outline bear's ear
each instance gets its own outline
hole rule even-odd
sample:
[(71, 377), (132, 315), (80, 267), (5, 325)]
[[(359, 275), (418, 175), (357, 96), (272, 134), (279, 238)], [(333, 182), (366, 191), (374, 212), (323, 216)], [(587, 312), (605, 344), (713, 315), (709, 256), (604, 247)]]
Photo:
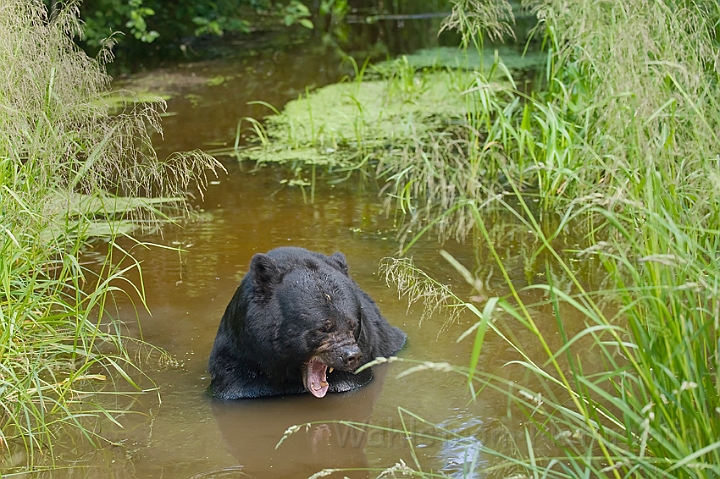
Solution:
[(256, 291), (265, 296), (270, 296), (280, 274), (280, 271), (275, 262), (272, 258), (262, 253), (258, 253), (253, 256), (250, 267), (250, 271)]
[(328, 257), (328, 259), (330, 264), (337, 269), (347, 276), (348, 274), (348, 267), (346, 259), (343, 253), (337, 252)]

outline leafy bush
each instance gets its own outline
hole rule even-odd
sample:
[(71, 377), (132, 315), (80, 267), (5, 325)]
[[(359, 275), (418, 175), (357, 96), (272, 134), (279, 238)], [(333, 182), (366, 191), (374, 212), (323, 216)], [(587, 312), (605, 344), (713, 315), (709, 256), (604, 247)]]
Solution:
[(167, 2), (160, 0), (84, 0), (81, 5), (81, 18), (84, 23), (82, 41), (89, 49), (95, 51), (109, 42), (122, 43), (131, 48), (139, 48), (142, 43), (151, 43), (157, 40), (163, 43), (181, 43), (190, 38), (204, 35), (221, 36), (227, 33), (249, 33), (251, 21), (259, 19), (258, 13), (271, 11), (277, 18), (277, 24), (291, 25), (298, 22), (311, 29), (313, 24), (308, 18), (310, 14), (305, 4), (296, 0), (288, 2), (276, 2), (269, 0), (181, 0), (173, 2)]

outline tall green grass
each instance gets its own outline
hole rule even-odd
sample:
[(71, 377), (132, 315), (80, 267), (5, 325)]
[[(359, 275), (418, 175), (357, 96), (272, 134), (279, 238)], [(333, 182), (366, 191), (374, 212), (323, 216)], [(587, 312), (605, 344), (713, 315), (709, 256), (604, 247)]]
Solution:
[[(383, 173), (391, 180), (393, 196), (403, 199), (403, 210), (415, 210), (427, 213), (406, 216), (415, 231), (454, 205), (483, 202), (506, 189), (510, 179), (526, 191), (536, 193), (544, 210), (562, 209), (578, 198), (600, 194), (612, 199), (632, 200), (641, 193), (645, 173), (650, 169), (667, 171), (667, 190), (694, 207), (712, 203), (695, 201), (698, 190), (713, 189), (714, 175), (705, 173), (715, 155), (718, 131), (717, 42), (714, 30), (720, 16), (716, 2), (579, 2), (564, 0), (556, 2), (526, 2), (540, 20), (534, 37), (542, 37), (547, 54), (546, 70), (531, 89), (518, 84), (499, 57), (491, 68), (474, 73), (475, 79), (464, 88), (466, 122), (437, 132), (433, 141), (418, 141), (415, 148), (385, 159)], [(506, 2), (461, 2), (454, 2), (454, 13), (447, 25), (461, 28), (469, 43), (482, 44), (476, 37), (495, 36), (505, 31), (510, 7)], [(443, 221), (441, 237), (465, 237), (472, 229), (469, 210), (457, 208), (452, 227)], [(696, 177), (696, 182), (684, 182), (685, 177)], [(495, 15), (487, 15), (486, 9), (497, 9)]]
[[(473, 230), (492, 254), (511, 293), (505, 298), (490, 298), (482, 308), (466, 303), (479, 319), (466, 335), (476, 337), (469, 365), (462, 369), (474, 394), (487, 388), (505, 392), (526, 421), (522, 443), (506, 450), (488, 445), (484, 453), (495, 458), (489, 471), (499, 477), (718, 477), (720, 473), (720, 317), (718, 248), (720, 244), (718, 150), (720, 125), (717, 29), (720, 7), (710, 1), (552, 0), (527, 3), (539, 17), (538, 32), (548, 53), (547, 67), (538, 85), (530, 93), (517, 88), (498, 62), (496, 71), (507, 78), (480, 76), (466, 93), (469, 104), (463, 155), (451, 154), (435, 163), (433, 175), (448, 178), (455, 195), (424, 222), (426, 229), (442, 224), (462, 209), (464, 221), (453, 226), (463, 236)], [(538, 248), (548, 253), (546, 282), (526, 287), (544, 292), (561, 339), (560, 347), (551, 340), (555, 331), (540, 330), (532, 306), (525, 303), (490, 232), (489, 207), (511, 213), (538, 241)], [(554, 241), (572, 226), (585, 236), (582, 260), (603, 265), (612, 283), (609, 291), (593, 292), (570, 261), (572, 253), (559, 250)], [(498, 334), (515, 351), (517, 359), (508, 364), (531, 373), (531, 380), (519, 385), (510, 378), (482, 369), (482, 348), (486, 334)], [(414, 182), (427, 175), (400, 158), (404, 177), (396, 191), (408, 204), (425, 205), (432, 195), (408, 196)], [(484, 34), (462, 18), (484, 11), (470, 2), (456, 2), (453, 23), (467, 35)], [(531, 333), (542, 354), (530, 353), (512, 331), (520, 327)], [(578, 333), (568, 321), (568, 307), (585, 320)], [(541, 218), (557, 216), (556, 229), (549, 231)], [(552, 282), (559, 270), (567, 280), (562, 286)], [(454, 262), (471, 280), (473, 275)]]
[[(491, 477), (540, 477), (563, 478), (588, 477), (716, 477), (720, 472), (720, 394), (718, 371), (719, 318), (717, 244), (718, 232), (676, 222), (672, 211), (655, 204), (621, 213), (609, 212), (601, 202), (586, 204), (566, 219), (570, 223), (594, 213), (611, 222), (615, 234), (579, 253), (583, 259), (604, 265), (614, 285), (610, 291), (591, 291), (568, 254), (554, 248), (552, 238), (516, 187), (512, 202), (499, 200), (502, 206), (551, 253), (544, 266), (547, 282), (518, 287), (488, 229), (493, 224), (479, 208), (474, 211), (480, 234), (510, 291), (505, 297), (491, 297), (481, 305), (449, 297), (447, 288), (441, 288), (406, 261), (396, 261), (386, 267), (386, 277), (414, 300), (429, 300), (431, 309), (437, 296), (471, 312), (478, 319), (458, 340), (474, 340), (468, 364), (451, 369), (467, 378), (472, 398), (494, 391), (509, 396), (508, 427), (512, 432), (496, 442), (485, 441), (480, 464), (467, 464), (476, 472), (485, 472)], [(489, 335), (497, 335), (513, 353), (502, 368), (490, 370), (483, 364), (484, 340)], [(625, 227), (641, 215), (649, 234), (642, 236)], [(555, 319), (555, 329), (539, 325), (537, 314), (541, 310)], [(475, 278), (462, 264), (444, 255), (472, 284)], [(419, 477), (433, 477), (422, 472), (422, 462), (413, 465)], [(410, 371), (433, 369), (434, 365), (422, 363)], [(528, 303), (527, 297), (545, 297), (542, 303)], [(436, 366), (448, 370), (447, 363)], [(663, 188), (656, 180), (654, 188)]]
[[(538, 329), (531, 313), (506, 275), (512, 290), (512, 301), (499, 303), (502, 309), (536, 337), (547, 357), (531, 359), (515, 341), (507, 339), (518, 350), (519, 364), (535, 375), (539, 386), (521, 386), (512, 398), (525, 413), (535, 436), (529, 439), (527, 457), (504, 458), (533, 476), (560, 477), (714, 477), (720, 472), (719, 407), (717, 364), (718, 332), (716, 328), (717, 262), (707, 254), (713, 246), (698, 243), (696, 227), (676, 223), (664, 208), (651, 207), (618, 214), (596, 206), (588, 208), (611, 222), (618, 233), (613, 242), (595, 244), (591, 252), (602, 260), (616, 284), (611, 294), (618, 304), (612, 309), (598, 300), (604, 296), (589, 292), (560, 253), (555, 251), (535, 220), (524, 222), (556, 257), (557, 264), (573, 282), (572, 294), (567, 294), (567, 287), (550, 283), (528, 287), (547, 291), (563, 342), (559, 350), (549, 347), (551, 332)], [(570, 337), (563, 309), (568, 305), (584, 318), (585, 328)], [(642, 215), (650, 236), (639, 237), (625, 226), (634, 219), (624, 215)], [(550, 441), (559, 449), (555, 458), (532, 453), (535, 440), (540, 444)], [(483, 385), (494, 384), (498, 379), (486, 374), (480, 381)], [(479, 360), (470, 363), (471, 379)], [(524, 218), (531, 218), (523, 202)], [(485, 236), (482, 219), (477, 219)], [(481, 324), (490, 324), (484, 316)]]
[[(139, 225), (168, 219), (161, 207), (164, 203), (184, 210), (184, 189), (192, 183), (204, 184), (206, 171), (216, 169), (215, 161), (200, 153), (173, 156), (164, 161), (157, 158), (152, 148), (149, 128), (159, 129), (158, 104), (127, 105), (119, 114), (111, 115), (109, 102), (104, 101), (110, 82), (100, 61), (89, 58), (74, 45), (71, 37), (80, 33), (77, 17), (77, 2), (68, 2), (50, 19), (41, 0), (4, 0), (0, 6), (0, 285), (0, 455), (20, 447), (26, 460), (19, 460), (18, 468), (34, 463), (37, 451), (52, 451), (63, 427), (70, 425), (92, 442), (99, 439), (93, 418), (104, 417), (113, 422), (113, 410), (94, 393), (101, 390), (115, 394), (139, 392), (141, 375), (136, 355), (143, 343), (124, 336), (122, 324), (111, 314), (114, 295), (126, 293), (143, 299), (142, 285), (125, 280), (128, 270), (140, 267), (114, 240)], [(83, 259), (93, 237), (103, 237), (108, 241), (107, 257), (99, 262)]]

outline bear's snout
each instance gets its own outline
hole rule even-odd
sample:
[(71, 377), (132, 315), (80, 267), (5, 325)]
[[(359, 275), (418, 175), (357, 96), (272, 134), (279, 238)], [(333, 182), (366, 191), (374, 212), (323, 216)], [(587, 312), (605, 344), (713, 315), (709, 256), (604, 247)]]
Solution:
[(320, 357), (328, 366), (346, 371), (352, 371), (358, 367), (362, 358), (362, 352), (354, 338), (350, 335), (332, 334), (323, 341), (320, 346), (315, 352), (315, 355)]
[(340, 357), (344, 365), (344, 369), (352, 370), (356, 369), (359, 365), (360, 361), (362, 357), (362, 353), (356, 343), (352, 345), (341, 348), (340, 353)]

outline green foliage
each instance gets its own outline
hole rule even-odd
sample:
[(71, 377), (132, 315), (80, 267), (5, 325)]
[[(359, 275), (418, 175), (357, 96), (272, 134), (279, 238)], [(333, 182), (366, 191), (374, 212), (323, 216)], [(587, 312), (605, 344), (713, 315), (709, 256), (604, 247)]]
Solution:
[[(720, 6), (710, 1), (596, 1), (552, 0), (532, 2), (549, 55), (543, 83), (529, 94), (519, 89), (498, 60), (492, 69), (506, 80), (498, 84), (496, 76), (479, 74), (468, 92), (468, 127), (461, 155), (440, 159), (432, 169), (457, 193), (446, 204), (414, 185), (426, 180), (421, 157), (412, 164), (397, 160), (405, 176), (394, 188), (406, 205), (444, 204), (421, 222), (427, 227), (454, 222), (456, 231), (476, 231), (493, 256), (511, 293), (505, 298), (490, 298), (482, 311), (472, 304), (465, 304), (479, 319), (465, 336), (476, 335), (470, 366), (462, 369), (475, 392), (486, 387), (505, 392), (526, 421), (525, 442), (506, 449), (488, 447), (484, 452), (497, 458), (489, 469), (522, 477), (717, 477), (720, 473), (720, 368), (719, 285), (720, 203), (717, 168), (717, 150), (720, 115), (716, 27), (720, 18)], [(489, 226), (496, 224), (487, 213), (488, 207), (510, 212), (539, 242), (538, 250), (547, 251), (546, 284), (533, 284), (524, 291), (542, 291), (555, 318), (561, 345), (552, 346), (552, 333), (540, 328), (523, 291), (517, 289)], [(572, 227), (584, 227), (586, 246), (580, 259), (603, 264), (613, 282), (609, 292), (592, 293), (553, 240)], [(521, 366), (533, 378), (519, 385), (514, 378), (483, 371), (480, 359), (483, 338), (491, 332), (501, 337), (518, 356), (506, 366)], [(468, 39), (481, 36), (472, 20), (490, 4), (459, 1), (449, 25), (461, 28)], [(519, 339), (518, 328), (530, 333), (544, 356), (531, 355)], [(580, 332), (571, 332), (564, 313), (570, 307), (586, 321)], [(557, 227), (549, 232), (538, 218), (558, 217)], [(481, 188), (467, 188), (480, 175)], [(557, 270), (567, 281), (556, 285)], [(455, 266), (475, 281), (461, 264)]]
[(213, 15), (213, 17), (197, 16), (192, 19), (193, 23), (198, 26), (194, 31), (194, 36), (210, 35), (221, 36), (226, 32), (249, 32), (249, 22), (238, 18), (229, 18), (225, 16), (217, 16)]
[(129, 12), (130, 19), (128, 21), (124, 26), (128, 27), (135, 38), (145, 43), (150, 43), (160, 35), (155, 30), (148, 31), (145, 19), (147, 17), (153, 16), (155, 13), (153, 9), (142, 7), (142, 0), (130, 0), (128, 6), (131, 8)]
[(163, 42), (178, 42), (184, 37), (208, 35), (219, 36), (234, 32), (248, 33), (250, 29), (250, 20), (257, 17), (256, 13), (262, 11), (274, 12), (287, 27), (297, 23), (308, 28), (313, 28), (310, 11), (306, 5), (298, 0), (292, 0), (288, 3), (265, 0), (182, 0), (175, 2), (165, 2), (161, 0), (85, 0), (81, 6), (81, 17), (84, 22), (83, 40), (87, 46), (96, 49), (102, 46), (110, 39), (116, 42), (126, 42), (133, 39), (142, 43), (150, 43), (158, 39)]
[(314, 28), (313, 22), (309, 19), (311, 15), (308, 7), (298, 0), (292, 0), (289, 4), (285, 6), (283, 19), (286, 26), (290, 26), (294, 24), (298, 23), (306, 28), (310, 29)]
[(457, 29), (462, 33), (464, 45), (482, 45), (485, 34), (492, 40), (498, 40), (506, 36), (515, 36), (511, 26), (514, 22), (513, 7), (505, 0), (452, 0), (453, 12), (443, 25), (443, 29)]
[(126, 32), (139, 41), (145, 43), (152, 43), (160, 35), (156, 30), (148, 29), (147, 20), (155, 15), (155, 9), (143, 5), (145, 0), (128, 0), (106, 1), (97, 2), (88, 1), (83, 3), (83, 19), (85, 23), (83, 30), (83, 39), (89, 47), (97, 48), (102, 47), (108, 39), (113, 37), (117, 40), (116, 34)]
[(337, 43), (335, 41), (344, 42), (348, 40), (349, 31), (348, 24), (344, 21), (350, 9), (347, 0), (321, 0), (318, 11), (319, 17), (328, 19), (324, 29), (323, 42), (328, 45)]
[[(126, 275), (140, 266), (113, 239), (138, 226), (138, 219), (149, 225), (169, 219), (159, 208), (166, 203), (182, 213), (185, 188), (192, 182), (204, 185), (206, 168), (212, 170), (218, 165), (212, 159), (198, 152), (159, 160), (152, 149), (148, 127), (157, 127), (161, 103), (129, 104), (112, 116), (110, 103), (105, 101), (109, 79), (98, 62), (87, 57), (71, 40), (78, 31), (77, 2), (67, 2), (50, 20), (41, 0), (5, 0), (0, 7), (0, 237), (0, 452), (5, 454), (14, 443), (25, 447), (30, 464), (37, 449), (52, 448), (59, 428), (74, 427), (90, 441), (100, 440), (95, 422), (99, 417), (114, 421), (115, 411), (104, 406), (93, 393), (100, 390), (115, 395), (140, 393), (137, 353), (154, 349), (141, 341), (124, 337), (122, 323), (111, 315), (114, 294), (131, 294), (143, 302), (142, 284), (131, 283)], [(91, 235), (107, 239), (107, 256), (96, 263), (80, 259), (89, 249)], [(161, 352), (152, 356), (167, 364), (168, 358)]]

